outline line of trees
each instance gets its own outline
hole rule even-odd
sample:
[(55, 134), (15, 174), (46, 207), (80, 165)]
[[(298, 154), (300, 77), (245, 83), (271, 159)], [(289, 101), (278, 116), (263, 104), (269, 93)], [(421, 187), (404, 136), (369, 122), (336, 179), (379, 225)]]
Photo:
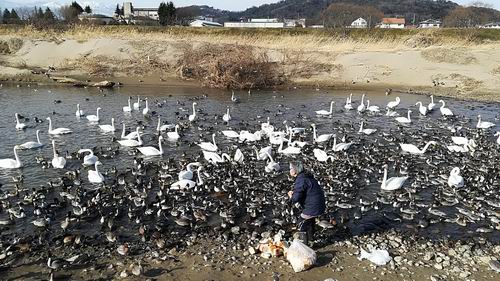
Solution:
[(160, 25), (165, 26), (170, 25), (174, 25), (176, 20), (176, 9), (172, 1), (169, 2), (165, 3), (166, 2), (161, 2), (158, 9), (158, 13), (159, 21)]
[(384, 16), (383, 12), (376, 8), (372, 6), (365, 6), (355, 5), (347, 3), (337, 3), (331, 5), (321, 13), (321, 17), (325, 26), (330, 28), (343, 27), (350, 26), (353, 21), (361, 17), (367, 20), (368, 27), (374, 27)]

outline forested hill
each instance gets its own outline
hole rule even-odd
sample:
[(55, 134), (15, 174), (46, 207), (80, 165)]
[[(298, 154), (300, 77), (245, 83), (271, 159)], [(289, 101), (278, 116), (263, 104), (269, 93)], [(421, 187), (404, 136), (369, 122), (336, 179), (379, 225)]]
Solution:
[(387, 16), (403, 16), (410, 20), (415, 16), (417, 21), (430, 18), (437, 19), (442, 19), (452, 10), (459, 5), (451, 1), (441, 0), (286, 0), (272, 4), (267, 4), (250, 8), (242, 12), (235, 13), (235, 16), (253, 18), (296, 18), (298, 17), (312, 19), (319, 19), (322, 11), (326, 9), (329, 5), (336, 3), (347, 3), (355, 5), (372, 6), (377, 8)]

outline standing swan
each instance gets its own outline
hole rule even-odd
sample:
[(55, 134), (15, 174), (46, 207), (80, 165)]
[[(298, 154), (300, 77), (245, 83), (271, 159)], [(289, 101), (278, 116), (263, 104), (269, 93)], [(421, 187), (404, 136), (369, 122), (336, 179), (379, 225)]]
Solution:
[(17, 113), (15, 113), (16, 123), (16, 127), (15, 125), (16, 130), (22, 130), (26, 128), (26, 125), (24, 123), (20, 123), (19, 118), (19, 114)]
[(88, 173), (88, 179), (90, 183), (99, 184), (104, 182), (104, 177), (98, 170), (98, 165), (102, 165), (102, 163), (98, 161), (96, 162), (95, 163), (95, 171), (93, 170), (89, 170)]
[(319, 115), (324, 116), (331, 115), (333, 111), (333, 106), (335, 102), (333, 101), (331, 101), (330, 105), (330, 109), (329, 111), (323, 110), (316, 111), (316, 114)]
[(89, 122), (99, 122), (100, 119), (99, 114), (99, 113), (101, 109), (99, 106), (97, 109), (96, 115), (89, 115), (86, 117)]
[(387, 104), (387, 108), (392, 109), (393, 109), (399, 105), (400, 103), (400, 98), (398, 97), (397, 96), (395, 101), (392, 101)]
[(427, 107), (423, 106), (422, 102), (418, 101), (420, 102), (418, 102), (414, 105), (418, 106), (417, 105), (419, 106), (419, 111), (422, 116), (426, 116), (428, 109)]
[(198, 144), (198, 145), (202, 150), (214, 152), (218, 150), (218, 147), (215, 141), (215, 134), (212, 134), (212, 137), (213, 143), (207, 142), (202, 142)]
[(453, 116), (453, 115), (452, 111), (448, 108), (445, 108), (445, 102), (442, 100), (441, 100), (438, 102), (442, 104), (440, 108), (440, 113), (441, 111), (442, 116)]
[(77, 104), (77, 111), (75, 112), (75, 116), (78, 117), (82, 117), (84, 116), (84, 112), (80, 109), (80, 104)]
[(397, 116), (396, 121), (403, 124), (407, 124), (411, 123), (411, 119), (410, 116), (412, 111), (410, 110), (408, 110), (408, 113), (407, 117), (398, 117)]
[(37, 130), (36, 133), (37, 140), (36, 142), (30, 141), (31, 142), (26, 142), (20, 145), (19, 146), (20, 149), (33, 149), (42, 147), (43, 145), (40, 141), (39, 134), (39, 130)]
[(66, 128), (60, 128), (52, 129), (52, 122), (50, 117), (45, 118), (49, 121), (49, 126), (48, 133), (52, 135), (56, 135), (69, 134), (73, 132), (70, 129)]
[(159, 136), (158, 140), (159, 144), (159, 149), (156, 148), (151, 146), (142, 147), (138, 147), (139, 152), (145, 156), (159, 156), (163, 154), (162, 142), (163, 138), (162, 136)]
[(424, 147), (421, 151), (417, 146), (416, 146), (412, 144), (406, 144), (400, 143), (400, 146), (402, 150), (411, 154), (424, 154), (427, 150), (430, 145), (438, 144), (434, 141), (429, 141)]
[(496, 126), (494, 123), (490, 122), (483, 122), (481, 118), (481, 115), (478, 115), (478, 122), (476, 126), (476, 128), (481, 129), (488, 129), (493, 127)]
[(14, 169), (21, 168), (22, 166), (22, 164), (18, 156), (17, 152), (18, 146), (14, 146), (13, 151), (14, 149), (14, 155), (15, 159), (0, 159), (0, 168), (3, 169)]
[(189, 118), (188, 118), (190, 122), (194, 122), (195, 121), (197, 116), (196, 115), (196, 111), (195, 106), (198, 104), (195, 102), (194, 101), (192, 105), (193, 111), (193, 112), (190, 116), (189, 114)]
[(53, 152), (52, 166), (56, 169), (62, 169), (64, 168), (66, 164), (66, 160), (64, 157), (60, 157), (57, 152), (55, 146), (55, 140), (52, 140)]
[(384, 165), (384, 174), (381, 187), (382, 190), (391, 191), (393, 191), (401, 188), (405, 182), (408, 178), (409, 177), (392, 177), (388, 179), (387, 178), (387, 174), (388, 164)]

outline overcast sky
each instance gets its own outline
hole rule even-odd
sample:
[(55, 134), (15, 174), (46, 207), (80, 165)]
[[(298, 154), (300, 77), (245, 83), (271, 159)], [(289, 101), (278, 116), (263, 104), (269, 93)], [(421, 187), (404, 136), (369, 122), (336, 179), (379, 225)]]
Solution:
[[(252, 6), (257, 6), (266, 3), (278, 2), (280, 0), (175, 0), (173, 1), (176, 6), (199, 5), (208, 5), (220, 9), (237, 11), (245, 9)], [(44, 4), (54, 2), (58, 4), (70, 3), (72, 0), (0, 0), (0, 7), (5, 6), (4, 3), (12, 4), (14, 3), (21, 6), (31, 6)], [(136, 0), (132, 3), (137, 7), (157, 7), (162, 0)], [(121, 3), (124, 1), (110, 0), (79, 0), (80, 3), (95, 3), (103, 5), (116, 5), (116, 3)], [(500, 0), (482, 0), (480, 1), (492, 4), (496, 9), (500, 9)], [(455, 2), (462, 4), (467, 4), (472, 2), (475, 0), (456, 0)]]

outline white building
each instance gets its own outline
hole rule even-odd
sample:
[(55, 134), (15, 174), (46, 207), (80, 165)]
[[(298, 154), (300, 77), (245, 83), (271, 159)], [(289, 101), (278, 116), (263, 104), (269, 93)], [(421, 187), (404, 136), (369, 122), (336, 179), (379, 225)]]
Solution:
[(377, 26), (380, 28), (399, 29), (403, 29), (405, 26), (405, 19), (403, 18), (383, 18), (381, 23)]
[(427, 20), (420, 22), (418, 27), (421, 28), (440, 28), (442, 24), (442, 22), (438, 20), (434, 20), (431, 19)]
[(305, 28), (306, 26), (306, 20), (305, 18), (303, 19), (284, 19), (284, 26), (287, 28), (291, 28), (300, 27)]
[(159, 20), (158, 12), (158, 8), (137, 8), (133, 7), (131, 2), (124, 2), (123, 6), (124, 12), (124, 17), (127, 18), (139, 17), (152, 19), (153, 20)]
[(492, 22), (494, 23), (489, 23), (482, 26), (481, 28), (494, 29), (500, 29), (500, 22)]
[(350, 28), (367, 28), (368, 26), (368, 24), (366, 20), (362, 18), (359, 18), (357, 19), (351, 23)]
[(284, 22), (279, 22), (279, 20), (277, 19), (250, 19), (249, 21), (233, 22), (226, 22), (224, 23), (224, 27), (233, 28), (284, 28), (285, 26)]
[(211, 21), (203, 20), (196, 20), (188, 24), (192, 27), (223, 27), (223, 25), (219, 23)]

